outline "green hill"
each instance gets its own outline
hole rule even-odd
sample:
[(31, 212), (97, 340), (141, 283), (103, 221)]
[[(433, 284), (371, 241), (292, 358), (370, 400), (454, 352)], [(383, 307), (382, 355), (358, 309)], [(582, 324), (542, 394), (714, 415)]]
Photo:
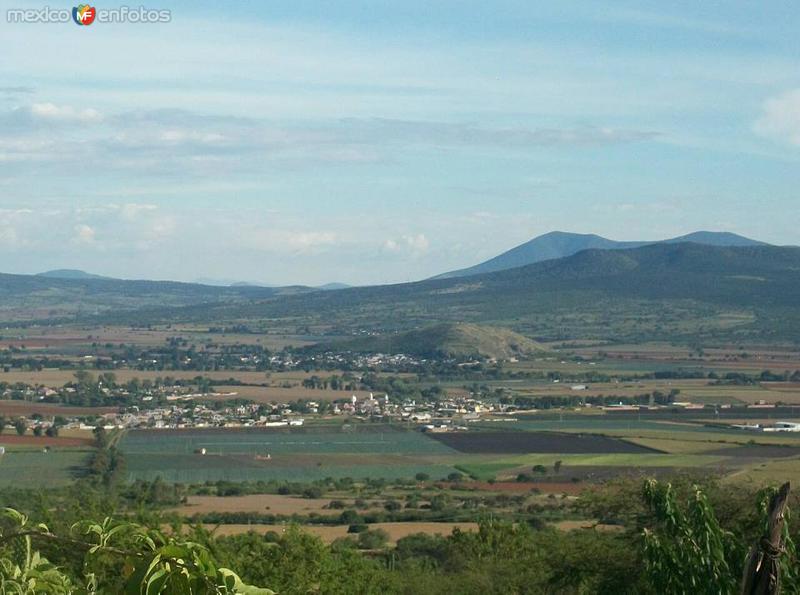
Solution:
[(464, 356), (480, 356), (504, 359), (530, 354), (541, 349), (537, 343), (519, 334), (504, 328), (463, 323), (442, 323), (410, 331), (365, 337), (337, 343), (326, 347), (373, 353), (402, 353), (427, 357), (437, 355)]

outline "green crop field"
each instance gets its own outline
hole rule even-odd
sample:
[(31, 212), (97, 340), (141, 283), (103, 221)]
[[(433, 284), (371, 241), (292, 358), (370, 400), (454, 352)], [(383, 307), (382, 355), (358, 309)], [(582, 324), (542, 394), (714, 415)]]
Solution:
[(54, 449), (49, 452), (44, 452), (38, 449), (11, 450), (0, 456), (0, 487), (13, 487), (26, 488), (49, 487), (67, 484), (83, 471), (90, 453), (90, 449)]
[(443, 478), (455, 471), (455, 467), (443, 464), (431, 464), (424, 461), (385, 464), (372, 460), (366, 460), (361, 464), (342, 464), (319, 461), (316, 465), (298, 461), (295, 465), (282, 465), (263, 462), (252, 464), (237, 457), (225, 456), (172, 455), (162, 457), (155, 455), (131, 454), (126, 459), (130, 479), (141, 479), (152, 480), (158, 477), (168, 482), (185, 483), (198, 483), (221, 480), (234, 481), (280, 480), (302, 482), (307, 482), (330, 477), (335, 478), (351, 477), (355, 479), (378, 478), (388, 479), (411, 478), (418, 473), (423, 472), (434, 478)]
[(352, 430), (347, 431), (338, 426), (325, 426), (291, 429), (278, 428), (258, 429), (206, 429), (170, 431), (150, 430), (128, 432), (119, 444), (126, 454), (141, 453), (190, 454), (200, 448), (205, 448), (208, 454), (247, 454), (251, 455), (356, 453), (361, 454), (443, 454), (455, 452), (450, 448), (418, 431), (406, 430), (391, 426), (353, 426)]
[[(127, 432), (119, 444), (125, 455), (130, 479), (154, 479), (158, 477), (170, 482), (195, 483), (220, 480), (237, 481), (270, 479), (303, 482), (326, 478), (410, 478), (420, 472), (438, 480), (459, 469), (485, 480), (512, 468), (539, 465), (550, 467), (558, 460), (571, 467), (636, 468), (683, 468), (714, 467), (739, 468), (746, 462), (736, 456), (728, 457), (725, 448), (752, 442), (767, 445), (799, 445), (800, 440), (793, 436), (766, 436), (693, 424), (591, 416), (584, 419), (566, 419), (528, 420), (502, 425), (502, 430), (557, 431), (565, 433), (596, 433), (618, 436), (664, 451), (647, 453), (603, 453), (566, 454), (537, 452), (534, 446), (530, 452), (504, 456), (476, 453), (461, 453), (421, 432), (388, 425), (352, 425), (345, 429), (338, 425), (305, 426), (301, 428), (247, 429), (138, 430)], [(497, 424), (481, 424), (479, 432), (484, 429), (501, 430)]]
[[(120, 446), (125, 454), (129, 474), (132, 479), (153, 479), (157, 477), (174, 482), (198, 482), (220, 480), (234, 481), (268, 479), (307, 481), (329, 477), (377, 478), (388, 479), (410, 477), (421, 471), (435, 477), (443, 477), (455, 470), (449, 463), (458, 459), (460, 455), (445, 445), (421, 433), (387, 426), (360, 426), (345, 432), (340, 427), (323, 426), (289, 430), (283, 429), (240, 430), (132, 431), (123, 436)], [(200, 448), (206, 448), (206, 455), (195, 454)]]

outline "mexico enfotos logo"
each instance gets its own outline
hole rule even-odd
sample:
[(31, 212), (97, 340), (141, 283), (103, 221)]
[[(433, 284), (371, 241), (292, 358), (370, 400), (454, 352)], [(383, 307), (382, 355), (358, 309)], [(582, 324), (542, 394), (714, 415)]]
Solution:
[(170, 23), (172, 18), (171, 11), (167, 9), (155, 9), (142, 6), (135, 7), (125, 6), (114, 8), (99, 8), (86, 4), (81, 4), (70, 9), (54, 8), (47, 6), (35, 9), (8, 9), (6, 13), (7, 23), (67, 23), (72, 22), (80, 26), (84, 27), (97, 23), (128, 23), (141, 24)]

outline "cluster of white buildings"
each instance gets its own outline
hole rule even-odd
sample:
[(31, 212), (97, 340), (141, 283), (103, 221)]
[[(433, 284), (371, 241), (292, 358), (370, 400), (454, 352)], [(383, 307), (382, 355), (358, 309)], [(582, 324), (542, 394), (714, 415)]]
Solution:
[(734, 424), (733, 427), (740, 429), (751, 431), (770, 432), (800, 432), (800, 423), (784, 421), (778, 421), (773, 424)]
[(347, 403), (333, 405), (332, 411), (333, 415), (354, 415), (381, 419), (386, 421), (407, 422), (428, 426), (432, 425), (437, 426), (456, 427), (451, 424), (454, 419), (459, 419), (466, 422), (479, 420), (481, 415), (498, 411), (494, 404), (488, 404), (469, 395), (452, 397), (433, 403), (424, 402), (420, 403), (413, 399), (407, 399), (400, 403), (392, 402), (387, 394), (377, 398), (371, 393), (368, 398), (359, 399), (354, 394)]
[(84, 429), (91, 429), (100, 424), (107, 429), (119, 428), (166, 429), (228, 427), (258, 427), (303, 426), (304, 419), (295, 414), (287, 405), (268, 415), (259, 414), (259, 405), (245, 405), (221, 409), (212, 409), (199, 403), (191, 407), (175, 405), (140, 410), (134, 407), (124, 413), (111, 413), (103, 415), (100, 422), (92, 424), (74, 421), (67, 425)]

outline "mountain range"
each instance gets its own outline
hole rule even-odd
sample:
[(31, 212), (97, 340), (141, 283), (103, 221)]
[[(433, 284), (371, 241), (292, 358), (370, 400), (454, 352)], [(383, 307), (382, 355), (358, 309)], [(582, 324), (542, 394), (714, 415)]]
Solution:
[(488, 260), (474, 266), (437, 275), (433, 279), (461, 277), (510, 269), (543, 261), (567, 257), (587, 249), (619, 250), (636, 248), (652, 244), (668, 244), (691, 242), (713, 246), (747, 246), (766, 245), (765, 243), (728, 232), (699, 231), (678, 237), (659, 241), (615, 241), (593, 234), (583, 234), (555, 231), (537, 237)]
[[(79, 280), (101, 279), (108, 280), (123, 281), (123, 279), (116, 278), (93, 274), (79, 269), (56, 269), (36, 274), (35, 276), (56, 279)], [(199, 278), (188, 285), (195, 285), (215, 287), (221, 287), (244, 288), (250, 287), (263, 288), (274, 288), (281, 289), (277, 286), (257, 282), (239, 281), (228, 279)], [(330, 290), (347, 288), (351, 285), (336, 282), (332, 282), (319, 286), (308, 288), (311, 289)]]
[(575, 250), (588, 243), (604, 246), (501, 270), (391, 285), (322, 290), (306, 287), (223, 287), (159, 281), (125, 281), (57, 271), (43, 276), (0, 275), (0, 322), (90, 320), (112, 324), (152, 324), (188, 321), (212, 325), (231, 322), (257, 329), (281, 324), (283, 329), (325, 329), (332, 334), (404, 333), (443, 323), (463, 322), (508, 328), (531, 339), (548, 340), (579, 338), (626, 340), (714, 337), (728, 340), (755, 339), (798, 341), (800, 334), (800, 308), (796, 307), (800, 288), (800, 248), (772, 246), (730, 234), (701, 232), (687, 237), (704, 243), (671, 240), (634, 246), (594, 236), (561, 233), (547, 234), (528, 243), (528, 258)]
[[(496, 272), (410, 283), (302, 293), (214, 305), (208, 304), (146, 313), (148, 317), (170, 322), (235, 320), (252, 322), (281, 320), (304, 327), (329, 328), (340, 334), (368, 330), (382, 333), (403, 332), (445, 322), (464, 322), (505, 327), (537, 340), (563, 340), (579, 338), (614, 340), (692, 340), (710, 338), (732, 341), (748, 339), (797, 341), (800, 336), (800, 309), (796, 306), (800, 288), (800, 247), (753, 246), (711, 246), (688, 242), (654, 244), (622, 250), (588, 249), (572, 255)], [(113, 320), (131, 320), (117, 315)], [(132, 315), (141, 319), (144, 313)]]

